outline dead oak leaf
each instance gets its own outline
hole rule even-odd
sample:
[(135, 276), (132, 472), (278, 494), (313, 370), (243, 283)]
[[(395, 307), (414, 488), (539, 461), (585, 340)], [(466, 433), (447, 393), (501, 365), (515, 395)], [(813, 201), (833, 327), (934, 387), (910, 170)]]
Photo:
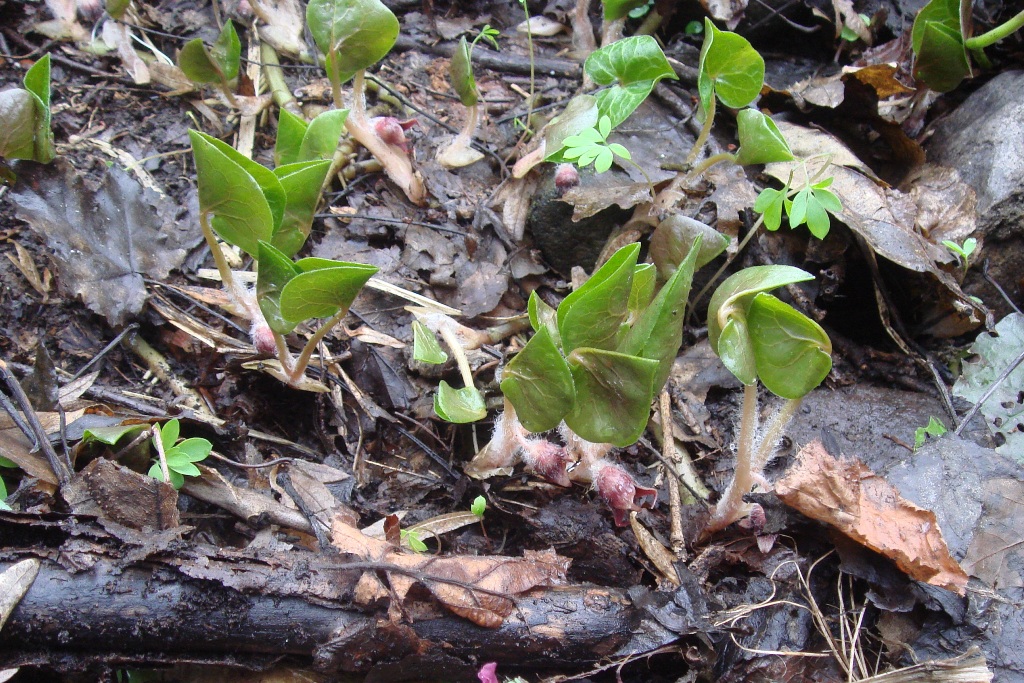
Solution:
[(131, 177), (112, 167), (95, 191), (87, 187), (81, 174), (69, 164), (59, 160), (53, 164), (43, 165), (22, 162), (17, 165), (19, 181), (10, 194), (18, 215), (40, 234), (54, 254), (62, 284), (83, 299), (90, 309), (106, 317), (111, 325), (118, 326), (140, 311), (146, 299), (145, 278), (161, 280), (182, 263), (188, 249), (201, 239), (190, 212), (152, 191), (145, 189)]
[[(437, 556), (405, 553), (387, 542), (370, 538), (344, 522), (336, 520), (332, 529), (333, 543), (342, 552), (354, 555), (370, 563), (379, 563), (380, 569), (385, 573), (394, 597), (404, 603), (416, 585), (423, 586), (445, 608), (484, 628), (498, 628), (515, 609), (515, 596), (538, 586), (554, 585), (563, 582), (571, 560), (559, 556), (552, 550), (537, 552), (528, 551), (520, 558), (497, 556)], [(356, 592), (365, 598), (375, 600), (383, 597), (383, 587), (371, 587), (361, 581), (361, 589)]]
[(920, 508), (902, 497), (894, 487), (859, 461), (848, 459), (838, 460), (830, 455), (819, 441), (812, 441), (798, 453), (797, 462), (775, 486), (775, 492), (783, 502), (808, 517), (828, 524), (855, 541), (891, 559), (904, 572), (914, 579), (964, 595), (969, 577), (951, 556), (933, 512)]

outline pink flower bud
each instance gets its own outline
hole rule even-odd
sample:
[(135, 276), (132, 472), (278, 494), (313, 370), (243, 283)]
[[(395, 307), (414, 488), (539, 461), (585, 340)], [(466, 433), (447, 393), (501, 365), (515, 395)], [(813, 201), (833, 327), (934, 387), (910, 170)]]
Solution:
[(257, 352), (264, 355), (272, 355), (276, 354), (276, 342), (272, 331), (265, 321), (260, 320), (254, 322), (250, 331), (251, 340)]
[(579, 184), (580, 180), (578, 169), (572, 164), (568, 163), (558, 164), (555, 171), (554, 182), (559, 193), (563, 193)]
[(559, 486), (570, 487), (571, 485), (566, 468), (571, 462), (566, 449), (543, 439), (528, 439), (520, 444), (523, 452), (522, 458), (528, 470)]
[(483, 665), (477, 673), (478, 680), (482, 683), (499, 683), (496, 673), (496, 662), (491, 662)]
[(397, 146), (408, 155), (408, 141), (405, 135), (405, 131), (416, 125), (416, 120), (400, 121), (394, 117), (376, 117), (370, 120), (374, 127), (375, 132), (382, 140), (388, 144)]
[(639, 486), (632, 477), (621, 466), (605, 463), (602, 467), (600, 462), (596, 468), (594, 484), (599, 494), (607, 503), (612, 510), (616, 526), (626, 526), (628, 522), (628, 511), (638, 511), (643, 507), (653, 508), (657, 501), (657, 490)]

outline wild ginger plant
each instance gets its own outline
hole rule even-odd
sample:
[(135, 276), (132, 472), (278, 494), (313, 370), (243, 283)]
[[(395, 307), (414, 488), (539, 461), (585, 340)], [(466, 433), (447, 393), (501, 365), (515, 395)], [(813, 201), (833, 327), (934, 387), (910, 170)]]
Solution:
[(437, 161), (446, 168), (457, 168), (467, 166), (483, 158), (483, 154), (471, 147), (472, 139), (478, 125), (479, 115), (479, 94), (472, 66), (472, 50), (480, 39), (488, 40), (497, 49), (497, 31), (486, 24), (473, 41), (468, 43), (463, 35), (451, 59), (450, 70), (450, 81), (461, 102), (467, 109), (467, 117), (464, 127), (452, 141), (437, 152)]
[[(747, 268), (725, 280), (711, 298), (708, 314), (708, 336), (712, 348), (726, 366), (745, 387), (736, 448), (736, 461), (732, 479), (715, 508), (705, 534), (716, 532), (747, 515), (750, 506), (743, 500), (756, 483), (763, 482), (763, 471), (803, 397), (822, 382), (831, 369), (831, 342), (819, 324), (767, 292), (776, 288), (812, 279), (810, 274), (791, 266), (772, 265)], [(784, 400), (763, 425), (759, 421), (758, 382)]]
[(400, 27), (397, 18), (380, 0), (311, 0), (307, 7), (306, 20), (315, 43), (323, 54), (336, 108), (344, 107), (340, 85), (352, 79), (352, 103), (345, 124), (350, 135), (363, 146), (380, 162), (386, 173), (405, 193), (409, 200), (416, 204), (425, 202), (425, 189), (419, 176), (414, 172), (400, 121), (388, 118), (371, 121), (367, 116), (365, 98), (365, 70), (387, 56), (397, 39)]
[(50, 123), (51, 119), (50, 99), (51, 95), (50, 72), (50, 57), (48, 53), (38, 60), (26, 73), (23, 79), (24, 88), (13, 88), (0, 92), (0, 129), (4, 130), (0, 138), (0, 177), (13, 177), (2, 160), (25, 159), (47, 164), (55, 158), (53, 136)]
[(186, 43), (182, 48), (178, 56), (178, 65), (187, 78), (197, 84), (215, 83), (232, 107), (238, 108), (238, 103), (232, 90), (240, 69), (241, 44), (231, 20), (225, 22), (217, 41), (211, 46), (207, 46), (199, 37)]
[[(244, 156), (225, 143), (197, 131), (190, 131), (199, 189), (200, 224), (236, 313), (252, 321), (251, 335), (255, 347), (262, 353), (276, 354), (281, 367), (281, 379), (298, 386), (317, 344), (345, 315), (354, 298), (377, 269), (373, 266), (318, 258), (292, 259), (306, 240), (330, 161), (321, 158), (282, 164), (272, 171)], [(254, 291), (235, 280), (217, 237), (249, 254), (258, 264), (257, 284)], [(293, 357), (284, 338), (300, 324), (313, 319), (327, 319), (318, 326), (297, 357)], [(308, 126), (298, 149), (333, 148), (338, 140), (328, 143), (312, 139), (332, 132), (338, 123), (335, 116), (326, 121), (336, 125)]]
[[(556, 484), (566, 486), (571, 480), (593, 485), (614, 511), (617, 524), (625, 524), (627, 511), (653, 505), (657, 493), (638, 485), (624, 469), (606, 457), (612, 448), (633, 445), (646, 428), (652, 400), (665, 383), (681, 343), (685, 308), (700, 247), (699, 238), (679, 265), (659, 287), (655, 265), (638, 263), (639, 244), (622, 247), (582, 286), (552, 309), (534, 293), (529, 300), (529, 319), (535, 333), (523, 349), (504, 367), (500, 384), (507, 409), (497, 418), (493, 438), (466, 468), (467, 473), (481, 478), (524, 462), (528, 469)], [(529, 435), (559, 428), (564, 446)]]

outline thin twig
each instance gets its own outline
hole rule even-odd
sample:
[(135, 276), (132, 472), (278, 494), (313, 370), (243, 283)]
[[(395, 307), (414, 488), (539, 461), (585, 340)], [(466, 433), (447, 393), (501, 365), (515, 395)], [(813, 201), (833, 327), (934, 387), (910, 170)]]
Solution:
[(81, 368), (70, 378), (69, 382), (74, 381), (80, 377), (115, 347), (125, 336), (139, 328), (138, 323), (131, 323), (119, 334)]
[(25, 435), (30, 439), (34, 437), (62, 488), (69, 484), (73, 470), (70, 462), (66, 457), (62, 459), (55, 451), (28, 398), (17, 379), (9, 369), (6, 362), (0, 360), (0, 374), (7, 386), (15, 402), (21, 411), (31, 431)]
[(974, 405), (957, 427), (954, 433), (959, 436), (981, 408), (984, 403), (990, 398), (999, 387), (1016, 369), (1024, 360), (1024, 351), (1021, 351), (1011, 364), (994, 380), (987, 390)]

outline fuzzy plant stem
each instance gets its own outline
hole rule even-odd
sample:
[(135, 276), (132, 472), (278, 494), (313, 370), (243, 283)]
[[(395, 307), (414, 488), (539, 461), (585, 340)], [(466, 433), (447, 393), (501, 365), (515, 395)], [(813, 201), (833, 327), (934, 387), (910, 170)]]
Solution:
[(801, 404), (802, 399), (786, 399), (778, 410), (769, 420), (760, 432), (756, 446), (756, 450), (752, 459), (752, 467), (755, 477), (760, 476), (783, 436), (786, 428)]
[[(285, 80), (277, 52), (268, 42), (262, 42), (260, 47), (261, 51), (261, 59), (268, 85), (272, 93), (273, 100), (280, 108), (285, 109), (298, 116), (302, 116), (302, 112)], [(251, 3), (254, 8), (257, 3)]]
[(342, 308), (333, 316), (320, 326), (311, 338), (306, 342), (291, 371), (287, 375), (292, 384), (296, 383), (302, 377), (316, 347), (329, 331), (343, 319), (348, 314), (348, 308)]
[(746, 504), (742, 499), (753, 487), (755, 474), (753, 470), (754, 447), (757, 430), (758, 414), (757, 387), (756, 383), (744, 386), (744, 396), (740, 426), (740, 432), (733, 478), (713, 512), (711, 519), (704, 533), (709, 534), (722, 530), (745, 514)]
[(684, 166), (689, 166), (695, 163), (698, 156), (709, 138), (715, 115), (717, 98), (712, 96), (708, 109), (705, 113), (705, 120), (701, 130), (692, 148), (684, 161)]
[(202, 212), (199, 219), (202, 231), (209, 246), (222, 281), (232, 298), (240, 305), (248, 309), (249, 307), (246, 303), (246, 293), (237, 283), (209, 222), (209, 217), (206, 212)]
[(462, 345), (454, 333), (449, 326), (441, 326), (440, 333), (445, 342), (449, 347), (454, 355), (465, 387), (470, 387), (474, 386), (474, 380), (468, 360)]
[(980, 49), (991, 45), (1007, 37), (1018, 30), (1024, 27), (1024, 10), (1006, 22), (981, 35), (973, 37), (964, 41), (965, 47), (970, 50)]

